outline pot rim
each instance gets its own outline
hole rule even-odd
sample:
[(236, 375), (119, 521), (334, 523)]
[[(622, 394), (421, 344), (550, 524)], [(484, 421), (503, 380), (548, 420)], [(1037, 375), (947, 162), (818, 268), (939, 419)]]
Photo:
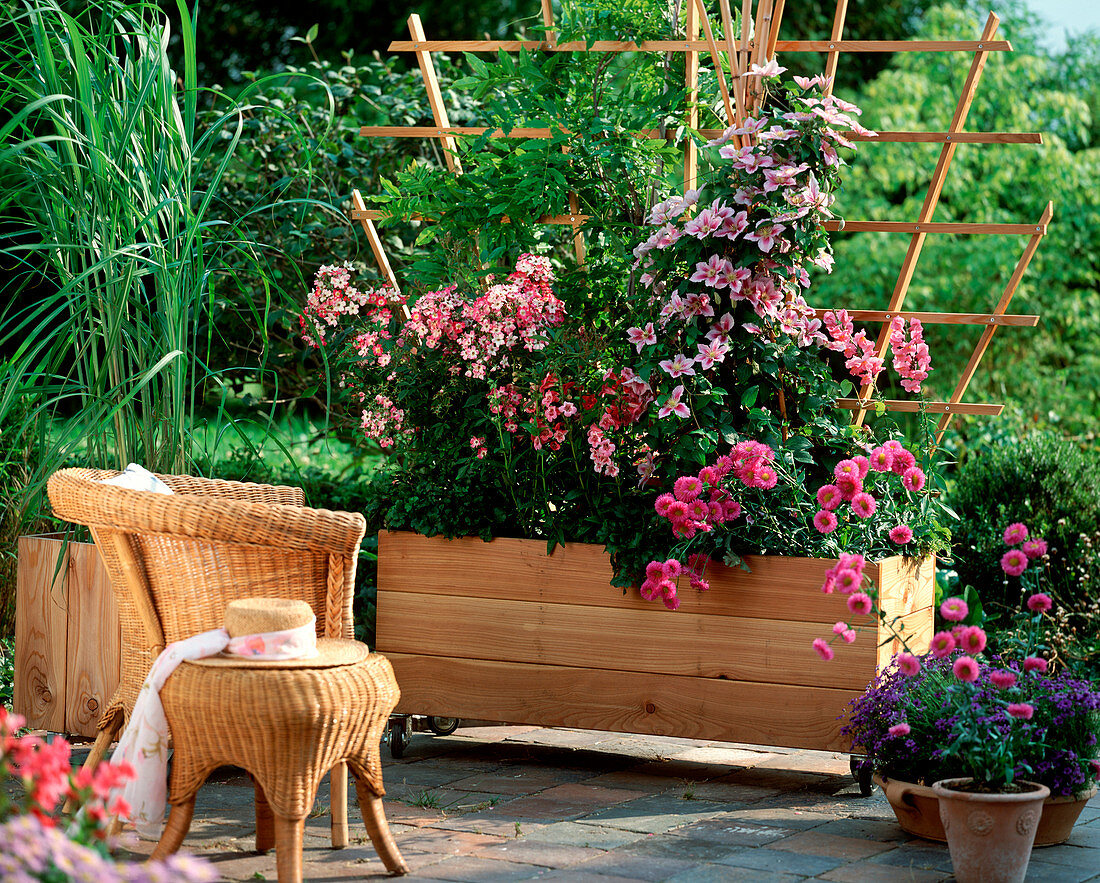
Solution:
[[(1100, 782), (1096, 782), (1083, 792), (1078, 792), (1056, 796), (1052, 795), (1046, 798), (1046, 802), (1057, 803), (1066, 803), (1087, 802), (1100, 793)], [(883, 773), (875, 772), (872, 777), (873, 781), (881, 786), (886, 782), (892, 781), (904, 784), (916, 793), (926, 793), (930, 797), (935, 796), (932, 787)]]
[(1021, 793), (985, 792), (975, 792), (956, 790), (959, 785), (975, 781), (972, 777), (959, 777), (936, 781), (931, 787), (937, 796), (959, 801), (1014, 803), (1024, 803), (1044, 800), (1050, 796), (1050, 789), (1042, 784), (1021, 779), (1017, 780), (1019, 784), (1028, 786), (1029, 790)]

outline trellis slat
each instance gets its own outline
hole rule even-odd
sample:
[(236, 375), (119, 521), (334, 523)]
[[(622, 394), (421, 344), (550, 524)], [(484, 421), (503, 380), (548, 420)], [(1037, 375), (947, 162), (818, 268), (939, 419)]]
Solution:
[[(709, 52), (708, 42), (701, 40), (595, 41), (590, 44), (583, 41), (574, 41), (552, 44), (546, 41), (506, 40), (403, 40), (391, 42), (388, 47), (389, 52), (518, 52), (523, 51), (580, 52)], [(1013, 51), (1010, 41), (942, 41), (920, 40), (856, 41), (823, 41), (778, 41), (774, 49), (778, 52), (804, 52), (893, 53), (898, 52)]]

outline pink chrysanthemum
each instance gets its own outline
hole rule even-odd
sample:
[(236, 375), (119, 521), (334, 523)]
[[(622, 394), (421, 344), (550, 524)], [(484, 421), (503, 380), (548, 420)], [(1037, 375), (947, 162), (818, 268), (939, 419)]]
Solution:
[(1028, 598), (1027, 603), (1027, 608), (1033, 612), (1042, 613), (1049, 611), (1052, 607), (1052, 600), (1049, 595), (1042, 593), (1036, 593)]
[(877, 504), (874, 498), (869, 494), (865, 492), (861, 492), (852, 498), (851, 505), (853, 510), (858, 517), (866, 519), (874, 515), (877, 508)]
[(815, 515), (813, 521), (815, 527), (821, 534), (827, 534), (836, 529), (838, 523), (836, 515), (831, 511), (822, 508)]
[(870, 468), (877, 472), (887, 472), (891, 470), (893, 459), (893, 452), (882, 445), (872, 450), (869, 459)]
[(705, 485), (713, 487), (718, 485), (721, 477), (718, 470), (715, 466), (704, 466), (698, 474), (698, 478)]
[(960, 680), (966, 682), (974, 682), (979, 677), (979, 667), (977, 662), (973, 658), (964, 655), (959, 657), (953, 664), (953, 671), (955, 676)]
[(1013, 523), (1006, 528), (1003, 537), (1005, 545), (1015, 545), (1020, 543), (1027, 539), (1029, 534), (1028, 528), (1022, 523)]
[(776, 486), (778, 479), (778, 473), (774, 468), (764, 463), (753, 471), (754, 486), (763, 489), (770, 489)]
[(654, 503), (654, 507), (657, 514), (663, 517), (668, 517), (669, 507), (675, 500), (672, 494), (665, 493), (658, 496)]
[(891, 529), (889, 533), (889, 537), (894, 544), (903, 545), (911, 541), (913, 537), (913, 532), (907, 525), (899, 524)]
[(987, 641), (986, 633), (979, 626), (971, 626), (964, 629), (961, 633), (957, 643), (959, 648), (966, 653), (973, 655), (981, 652), (985, 649)]
[(844, 594), (850, 594), (858, 590), (862, 581), (862, 576), (855, 570), (851, 568), (843, 568), (836, 573), (834, 585), (837, 590)]
[(934, 658), (944, 658), (956, 649), (956, 642), (954, 637), (949, 631), (942, 631), (935, 634), (930, 641), (930, 649)]
[(841, 489), (834, 484), (827, 484), (819, 488), (816, 495), (819, 506), (823, 509), (832, 511), (836, 509), (843, 500)]
[(663, 602), (668, 609), (674, 611), (680, 607), (681, 601), (678, 595), (673, 594), (671, 595), (667, 595), (663, 598)]
[(962, 598), (953, 597), (947, 599), (941, 604), (940, 611), (942, 617), (946, 620), (954, 622), (961, 622), (966, 619), (969, 612), (968, 606)]
[(911, 728), (908, 723), (903, 722), (890, 727), (888, 731), (889, 736), (894, 737), (906, 736), (910, 734)]
[(703, 483), (697, 476), (683, 476), (675, 480), (674, 487), (674, 494), (676, 499), (683, 502), (691, 502), (698, 498), (703, 489)]
[(652, 579), (648, 578), (642, 582), (639, 588), (639, 592), (642, 598), (646, 600), (654, 600), (658, 595), (657, 582)]
[(836, 478), (835, 484), (840, 489), (843, 500), (848, 501), (852, 500), (856, 495), (862, 492), (862, 483), (857, 476), (851, 475), (844, 475)]
[(1041, 557), (1047, 554), (1048, 548), (1046, 541), (1040, 538), (1025, 541), (1021, 548), (1030, 561)]
[(926, 482), (926, 475), (918, 466), (913, 466), (905, 470), (901, 477), (902, 484), (908, 491), (917, 492), (922, 490)]
[(680, 576), (683, 571), (683, 567), (679, 560), (674, 558), (670, 558), (665, 561), (662, 566), (663, 572), (665, 577), (670, 580), (674, 580)]
[(859, 467), (855, 461), (850, 459), (845, 459), (838, 462), (834, 470), (834, 476), (838, 479), (844, 476), (853, 477), (859, 479), (861, 478)]
[(915, 457), (912, 453), (902, 447), (900, 450), (895, 450), (893, 454), (893, 458), (891, 466), (892, 471), (899, 476), (904, 474), (909, 468), (915, 467), (916, 463)]
[(895, 657), (899, 670), (907, 676), (914, 676), (921, 670), (921, 663), (919, 658), (911, 653), (907, 652), (901, 652)]
[(850, 594), (847, 600), (848, 609), (854, 614), (861, 615), (866, 615), (870, 613), (873, 607), (873, 602), (869, 595), (864, 592), (855, 592)]
[(1015, 718), (1023, 720), (1030, 720), (1033, 716), (1035, 710), (1033, 706), (1027, 703), (1012, 703), (1007, 706), (1007, 711), (1009, 715)]
[(858, 455), (851, 458), (853, 462), (857, 465), (858, 471), (858, 476), (861, 480), (865, 479), (869, 471), (870, 464), (868, 458), (862, 455)]
[(999, 689), (1008, 689), (1014, 686), (1017, 681), (1017, 677), (1014, 672), (1007, 670), (997, 670), (990, 673), (989, 678), (992, 685)]
[(830, 645), (822, 638), (815, 638), (812, 644), (813, 648), (824, 661), (830, 661), (834, 656), (834, 652)]
[(1024, 672), (1030, 672), (1035, 671), (1040, 673), (1044, 673), (1048, 670), (1049, 664), (1047, 660), (1041, 657), (1034, 656), (1030, 656), (1025, 658), (1022, 664)]
[(1011, 549), (1001, 557), (1001, 566), (1003, 571), (1010, 576), (1019, 576), (1027, 569), (1028, 563), (1028, 559), (1025, 553), (1019, 549)]

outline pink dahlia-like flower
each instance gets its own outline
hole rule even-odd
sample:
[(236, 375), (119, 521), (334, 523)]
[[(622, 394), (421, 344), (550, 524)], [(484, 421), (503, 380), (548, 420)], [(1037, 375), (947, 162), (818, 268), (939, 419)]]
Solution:
[(703, 482), (698, 478), (694, 476), (682, 476), (677, 478), (674, 484), (674, 494), (676, 499), (686, 503), (692, 502), (698, 498), (703, 489)]
[(976, 654), (981, 652), (985, 649), (987, 641), (986, 633), (979, 626), (970, 626), (961, 631), (958, 641), (958, 648), (969, 654)]
[(642, 598), (646, 600), (654, 600), (659, 594), (657, 582), (652, 579), (646, 578), (639, 587), (639, 592)]
[(865, 492), (861, 492), (853, 497), (851, 504), (853, 510), (858, 517), (866, 519), (874, 515), (877, 508), (877, 504), (874, 498), (869, 494)]
[(663, 517), (667, 517), (669, 512), (669, 508), (675, 500), (672, 494), (665, 493), (658, 496), (654, 503), (654, 507), (657, 514)]
[(850, 594), (858, 590), (862, 581), (862, 575), (852, 568), (843, 568), (838, 571), (835, 576), (835, 588), (843, 594)]
[(890, 727), (888, 731), (889, 736), (894, 737), (906, 736), (910, 734), (911, 728), (908, 723), (903, 722)]
[(830, 645), (822, 638), (816, 638), (813, 642), (813, 648), (824, 661), (830, 661), (834, 656), (834, 652)]
[(847, 600), (848, 609), (854, 614), (861, 615), (866, 615), (870, 613), (873, 607), (873, 602), (869, 595), (863, 592), (855, 592), (850, 594)]
[(687, 520), (688, 514), (687, 504), (681, 501), (675, 499), (667, 505), (667, 510), (665, 515), (669, 520), (676, 521)]
[(1007, 670), (997, 670), (990, 673), (989, 679), (992, 684), (999, 689), (1008, 689), (1014, 686), (1017, 681), (1017, 677), (1014, 672)]
[(1001, 561), (1002, 570), (1007, 574), (1011, 576), (1019, 576), (1027, 569), (1028, 563), (1028, 559), (1025, 553), (1019, 549), (1011, 549), (1002, 556)]
[(861, 480), (865, 479), (868, 474), (870, 466), (869, 460), (866, 456), (858, 455), (851, 458), (853, 462), (857, 465), (859, 472), (859, 477)]
[(813, 521), (814, 526), (820, 533), (825, 534), (830, 533), (837, 528), (838, 521), (834, 512), (825, 509), (821, 509), (815, 515)]
[(894, 473), (901, 476), (909, 469), (916, 465), (915, 456), (903, 447), (899, 450), (894, 450), (891, 468)]
[(891, 470), (893, 459), (893, 452), (882, 445), (872, 450), (869, 459), (870, 468), (877, 472), (886, 472)]
[(843, 500), (850, 501), (863, 490), (861, 481), (857, 475), (845, 475), (837, 476), (835, 483), (841, 492)]
[(1041, 557), (1047, 554), (1048, 548), (1046, 541), (1040, 538), (1025, 541), (1021, 548), (1030, 561)]
[(841, 489), (834, 484), (826, 484), (817, 490), (817, 500), (821, 508), (827, 510), (835, 510), (843, 500)]
[(977, 662), (973, 658), (964, 655), (959, 657), (953, 664), (953, 672), (958, 679), (965, 682), (972, 682), (976, 681), (979, 675), (979, 667)]
[(1009, 715), (1015, 718), (1023, 720), (1029, 720), (1033, 717), (1034, 711), (1034, 707), (1027, 703), (1012, 703), (1007, 706), (1007, 711)]
[(848, 476), (860, 479), (861, 477), (859, 467), (857, 463), (850, 459), (845, 459), (838, 462), (834, 470), (834, 474), (837, 479), (843, 476)]
[(1049, 665), (1048, 661), (1042, 657), (1030, 656), (1024, 659), (1022, 666), (1025, 672), (1030, 672), (1035, 671), (1041, 673), (1047, 672)]
[(1022, 542), (1028, 538), (1029, 532), (1027, 527), (1022, 523), (1013, 523), (1006, 528), (1003, 537), (1005, 545), (1015, 545)]
[(907, 676), (914, 676), (920, 671), (921, 665), (920, 659), (916, 656), (908, 652), (901, 652), (895, 657), (899, 670)]
[(935, 634), (930, 641), (930, 649), (934, 658), (944, 658), (956, 649), (956, 641), (953, 635), (947, 631), (942, 631)]
[(1052, 606), (1052, 600), (1049, 595), (1042, 593), (1038, 593), (1029, 597), (1026, 603), (1029, 610), (1039, 613), (1044, 613), (1050, 610)]
[(899, 524), (891, 529), (889, 533), (889, 537), (894, 544), (903, 545), (911, 541), (913, 537), (913, 532), (907, 525)]
[(966, 619), (969, 612), (968, 606), (962, 598), (953, 597), (947, 599), (941, 604), (940, 611), (942, 617), (946, 620), (954, 622), (961, 622)]
[(922, 490), (926, 482), (926, 477), (924, 472), (917, 466), (913, 466), (905, 470), (902, 476), (902, 484), (908, 491), (917, 492)]
[(673, 593), (673, 594), (664, 596), (663, 601), (667, 609), (674, 611), (680, 607), (681, 601), (677, 594)]

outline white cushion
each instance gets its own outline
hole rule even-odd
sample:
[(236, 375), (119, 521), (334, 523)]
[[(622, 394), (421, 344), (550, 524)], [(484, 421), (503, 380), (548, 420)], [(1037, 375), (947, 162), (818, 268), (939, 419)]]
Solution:
[(173, 494), (172, 489), (153, 473), (148, 471), (138, 464), (130, 463), (121, 474), (112, 478), (103, 480), (102, 483), (134, 490), (149, 491), (162, 494)]

